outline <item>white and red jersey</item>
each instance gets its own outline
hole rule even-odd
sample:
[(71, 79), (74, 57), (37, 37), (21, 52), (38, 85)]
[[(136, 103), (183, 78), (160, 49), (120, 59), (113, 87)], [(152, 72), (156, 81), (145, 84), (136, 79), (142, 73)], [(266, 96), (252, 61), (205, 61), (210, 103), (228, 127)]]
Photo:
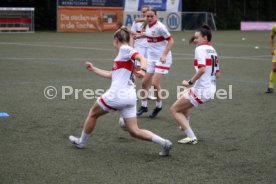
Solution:
[[(147, 47), (148, 47), (148, 45), (147, 38), (145, 37), (140, 37), (142, 38), (137, 38), (134, 43), (134, 48)], [(131, 30), (132, 32), (141, 33), (146, 31), (143, 28), (143, 24), (145, 23), (141, 22), (136, 22), (134, 21), (132, 25)]]
[[(159, 60), (160, 60), (161, 55), (163, 54), (168, 42), (172, 37), (165, 25), (160, 22), (156, 20), (153, 24), (149, 25), (146, 26), (146, 35), (149, 47), (148, 50), (148, 56), (150, 59)], [(171, 58), (171, 51), (170, 51), (167, 56), (169, 58)]]
[(215, 49), (208, 43), (196, 47), (195, 52), (194, 65), (197, 72), (199, 68), (203, 66), (205, 66), (205, 72), (196, 82), (194, 86), (194, 88), (199, 89), (204, 89), (211, 88), (214, 84), (215, 86), (216, 77), (215, 73), (219, 71), (219, 66), (217, 53)]
[(139, 54), (136, 50), (131, 47), (127, 45), (124, 45), (120, 47), (120, 48), (117, 56), (113, 62), (112, 73), (112, 80), (110, 89), (123, 89), (127, 88), (132, 85), (133, 85), (132, 78), (133, 78), (135, 66), (134, 65), (134, 59), (137, 54)]

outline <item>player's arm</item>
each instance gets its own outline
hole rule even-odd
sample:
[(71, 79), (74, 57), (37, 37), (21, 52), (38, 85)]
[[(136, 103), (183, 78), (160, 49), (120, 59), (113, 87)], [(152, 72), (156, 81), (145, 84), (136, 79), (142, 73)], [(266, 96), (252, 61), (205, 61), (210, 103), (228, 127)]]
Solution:
[(141, 77), (145, 75), (147, 66), (147, 61), (144, 56), (140, 55), (142, 54), (138, 54), (136, 55), (135, 55), (134, 59), (137, 60), (139, 60), (141, 65), (140, 68), (139, 72), (138, 70), (137, 73), (138, 75), (139, 73)]
[(165, 64), (166, 60), (167, 55), (173, 46), (174, 44), (174, 40), (172, 36), (171, 36), (167, 39), (168, 41), (168, 42), (164, 51), (162, 54), (160, 59), (163, 64), (164, 62)]
[(135, 18), (134, 21), (137, 22), (146, 22), (146, 18), (139, 17), (141, 18)]
[(102, 77), (109, 78), (111, 79), (112, 75), (112, 71), (109, 71), (98, 68), (94, 66), (91, 62), (87, 61), (85, 63), (87, 70), (88, 70), (95, 73), (100, 76)]
[(220, 71), (218, 71), (215, 73), (216, 79), (220, 78)]
[(205, 66), (201, 66), (198, 70), (196, 74), (188, 81), (187, 80), (183, 80), (182, 85), (187, 87), (188, 86), (194, 84), (205, 72), (206, 67)]
[(276, 35), (272, 34), (270, 35), (269, 44), (272, 56), (273, 54), (274, 56), (274, 36)]

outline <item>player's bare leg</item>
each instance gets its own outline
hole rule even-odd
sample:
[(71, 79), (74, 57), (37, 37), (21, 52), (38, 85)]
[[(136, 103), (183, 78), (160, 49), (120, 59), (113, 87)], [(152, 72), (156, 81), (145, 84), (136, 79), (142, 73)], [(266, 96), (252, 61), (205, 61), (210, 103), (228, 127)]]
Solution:
[(75, 144), (76, 147), (81, 149), (86, 147), (88, 139), (90, 135), (94, 129), (96, 125), (97, 119), (101, 116), (109, 112), (103, 110), (99, 105), (97, 102), (91, 107), (91, 108), (84, 123), (83, 130), (81, 134), (81, 137), (79, 138), (71, 135), (70, 137), (69, 135), (69, 139), (71, 143)]
[(161, 94), (160, 90), (161, 92), (161, 84), (160, 86), (161, 79), (163, 76), (163, 74), (158, 73), (154, 73), (152, 81), (152, 85), (154, 86), (154, 91), (156, 98), (157, 96), (156, 102), (156, 106), (154, 110), (153, 110), (149, 116), (151, 118), (152, 118), (156, 117), (158, 113), (162, 110), (162, 105)]
[(142, 85), (142, 89), (143, 89), (141, 93), (141, 106), (137, 111), (137, 116), (139, 116), (146, 112), (148, 112), (147, 104), (148, 90), (148, 89), (151, 84), (152, 79), (153, 75), (153, 73), (146, 73), (144, 77), (143, 76)]
[(125, 124), (126, 127), (130, 135), (133, 137), (148, 141), (151, 141), (160, 145), (161, 146), (161, 150), (159, 153), (160, 156), (168, 156), (169, 154), (169, 152), (172, 146), (172, 143), (168, 140), (161, 137), (155, 134), (148, 130), (142, 129), (139, 128), (137, 122), (137, 118), (135, 117), (131, 118), (124, 118)]
[(189, 109), (193, 107), (193, 106), (188, 99), (187, 100), (183, 94), (171, 107), (170, 110), (177, 123), (181, 126), (181, 130), (182, 129), (184, 134), (188, 136), (187, 137), (178, 141), (179, 143), (183, 143), (187, 144), (187, 143), (191, 144), (195, 144), (197, 143), (197, 139), (191, 127), (188, 119)]

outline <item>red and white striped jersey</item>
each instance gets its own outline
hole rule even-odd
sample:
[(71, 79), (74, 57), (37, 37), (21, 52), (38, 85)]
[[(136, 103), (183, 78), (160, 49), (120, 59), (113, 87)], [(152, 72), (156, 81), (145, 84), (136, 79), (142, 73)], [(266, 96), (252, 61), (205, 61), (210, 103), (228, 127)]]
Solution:
[(132, 85), (133, 85), (132, 79), (134, 74), (134, 67), (135, 67), (134, 63), (134, 59), (135, 57), (138, 53), (136, 50), (131, 47), (127, 45), (122, 45), (120, 48), (117, 56), (113, 62), (112, 73), (112, 80), (110, 89), (121, 89), (126, 88)]
[[(149, 47), (148, 50), (148, 56), (152, 58), (155, 58), (159, 60), (167, 45), (168, 40), (172, 38), (171, 34), (170, 34), (165, 25), (160, 22), (156, 20), (153, 24), (149, 25), (146, 26), (146, 34)], [(168, 55), (171, 55), (171, 51), (170, 51)]]
[[(132, 32), (141, 33), (145, 31), (143, 28), (143, 22), (136, 22), (134, 21), (132, 25), (131, 30)], [(134, 48), (141, 47), (148, 47), (148, 44), (147, 39), (145, 36), (144, 38), (142, 37), (137, 39), (136, 39), (134, 43)]]
[(199, 68), (203, 66), (205, 66), (205, 72), (196, 82), (194, 86), (194, 88), (201, 89), (205, 88), (209, 88), (215, 83), (216, 79), (216, 75), (215, 75), (219, 70), (219, 65), (217, 53), (215, 49), (209, 44), (202, 44), (204, 45), (197, 46), (195, 50), (195, 51), (194, 65), (197, 72)]

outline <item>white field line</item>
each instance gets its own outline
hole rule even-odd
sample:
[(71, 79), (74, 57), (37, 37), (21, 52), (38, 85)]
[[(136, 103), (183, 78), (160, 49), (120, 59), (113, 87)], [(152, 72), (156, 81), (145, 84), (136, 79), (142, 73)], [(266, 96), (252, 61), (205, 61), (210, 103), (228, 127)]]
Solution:
[[(112, 49), (101, 48), (85, 47), (78, 47), (66, 46), (50, 45), (38, 44), (24, 43), (20, 43), (12, 42), (14, 43), (6, 42), (0, 42), (0, 45), (13, 45), (22, 46), (41, 47), (59, 48), (66, 49), (82, 49), (87, 50), (106, 51), (110, 51), (114, 52), (116, 50)], [(250, 55), (252, 56), (239, 56), (241, 57), (233, 56), (219, 56), (219, 59), (227, 60), (229, 59), (233, 59), (238, 60), (236, 59), (243, 60), (268, 60), (263, 57), (269, 58), (273, 56), (269, 55), (262, 55), (254, 56)], [(173, 60), (182, 60), (193, 59), (193, 54), (185, 53), (179, 53), (173, 52), (173, 55), (178, 56), (191, 56), (188, 58), (173, 58)], [(0, 56), (0, 59), (3, 59), (16, 60), (16, 58), (11, 58), (5, 57), (1, 58)], [(77, 60), (79, 58), (61, 59), (60, 57), (60, 60)], [(26, 60), (31, 59), (33, 58), (17, 58), (20, 60)], [(55, 60), (53, 59), (59, 60), (58, 58), (49, 58), (49, 60)], [(41, 61), (42, 60), (46, 60), (46, 58), (40, 58)], [(98, 59), (92, 58), (90, 59), (94, 60), (98, 60)], [(108, 60), (106, 59), (99, 59), (100, 60)], [(37, 61), (39, 58), (36, 58)]]

